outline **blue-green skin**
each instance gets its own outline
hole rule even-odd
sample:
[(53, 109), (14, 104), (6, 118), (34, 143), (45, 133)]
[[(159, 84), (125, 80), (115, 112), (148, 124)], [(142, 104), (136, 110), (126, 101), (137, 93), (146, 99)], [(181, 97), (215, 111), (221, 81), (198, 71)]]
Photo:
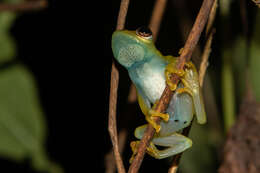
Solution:
[[(112, 38), (112, 48), (115, 59), (128, 70), (129, 75), (137, 90), (138, 94), (143, 100), (147, 108), (151, 110), (151, 104), (154, 104), (156, 100), (158, 100), (162, 94), (166, 86), (165, 77), (165, 68), (170, 62), (168, 61), (169, 57), (164, 57), (156, 48), (151, 38), (146, 39), (138, 35), (133, 31), (124, 30), (122, 31), (114, 31)], [(165, 158), (182, 152), (192, 146), (192, 141), (188, 138), (180, 134), (181, 130), (186, 127), (189, 126), (193, 118), (194, 110), (194, 106), (200, 107), (204, 111), (203, 103), (200, 105), (193, 104), (192, 97), (187, 93), (180, 94), (174, 94), (166, 111), (169, 115), (169, 122), (161, 121), (161, 130), (153, 137), (152, 144), (169, 147), (163, 150), (152, 149), (153, 151), (148, 151), (148, 154), (158, 159)], [(135, 131), (135, 136), (139, 139), (141, 139), (143, 135), (147, 125), (139, 126)], [(205, 123), (204, 117), (199, 123)], [(181, 81), (178, 88), (183, 87)]]

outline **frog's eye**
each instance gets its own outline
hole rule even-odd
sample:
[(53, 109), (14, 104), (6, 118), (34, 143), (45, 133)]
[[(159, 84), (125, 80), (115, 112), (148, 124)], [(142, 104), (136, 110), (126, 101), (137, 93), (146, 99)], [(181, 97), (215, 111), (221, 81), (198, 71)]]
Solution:
[(141, 37), (146, 39), (151, 40), (152, 38), (152, 31), (147, 27), (143, 27), (145, 26), (141, 27), (136, 30), (136, 34)]

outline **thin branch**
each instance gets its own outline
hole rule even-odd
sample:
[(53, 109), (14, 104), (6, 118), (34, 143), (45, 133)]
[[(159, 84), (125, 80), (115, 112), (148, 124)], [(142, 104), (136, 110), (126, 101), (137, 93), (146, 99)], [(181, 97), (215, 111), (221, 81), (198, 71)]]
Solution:
[[(185, 42), (192, 27), (193, 22), (190, 17), (189, 15), (182, 15), (185, 14), (189, 14), (189, 9), (187, 5), (188, 1), (173, 1), (173, 6), (175, 11), (177, 11), (178, 17), (177, 15), (178, 20), (178, 24), (180, 28), (182, 36), (182, 41)], [(197, 45), (195, 49), (192, 54), (192, 58), (193, 62), (194, 63), (196, 67), (198, 67), (200, 63), (201, 52), (200, 49), (200, 45)]]
[(116, 30), (122, 30), (124, 29), (126, 17), (127, 13), (130, 0), (121, 0), (120, 8), (117, 20), (117, 23)]
[(158, 32), (159, 31), (162, 19), (165, 9), (166, 3), (167, 5), (167, 0), (156, 0), (152, 14), (150, 21), (149, 28), (152, 30), (153, 34), (153, 41), (155, 42), (157, 40)]
[(111, 78), (110, 92), (109, 109), (109, 117), (108, 128), (110, 135), (113, 147), (114, 154), (118, 171), (120, 172), (118, 173), (125, 173), (125, 168), (124, 168), (122, 159), (120, 155), (118, 143), (118, 138), (116, 120), (116, 114), (117, 96), (117, 92), (119, 80), (119, 74), (117, 69), (116, 68), (114, 63), (112, 63)]
[(216, 16), (217, 9), (218, 5), (218, 0), (214, 0), (214, 3), (212, 9), (211, 9), (208, 21), (206, 28), (206, 37), (208, 36), (210, 32), (213, 28), (213, 24), (215, 20)]
[[(200, 37), (201, 33), (204, 28), (208, 18), (211, 9), (213, 5), (214, 0), (204, 0), (201, 7), (192, 29), (185, 44), (182, 52), (178, 61), (177, 68), (180, 70), (184, 68), (185, 62), (190, 60), (192, 53), (194, 50)], [(141, 141), (138, 148), (137, 154), (134, 159), (129, 169), (128, 173), (137, 173), (141, 165), (147, 147), (151, 140), (154, 135), (155, 131), (153, 127), (149, 124)], [(173, 93), (169, 88), (167, 85), (157, 105), (156, 106), (155, 111), (160, 112), (164, 112), (168, 106), (168, 105), (173, 94)], [(174, 74), (171, 79), (173, 83), (177, 84), (179, 82), (179, 78), (178, 76)], [(158, 125), (159, 121), (160, 123), (160, 118), (154, 118)]]
[[(122, 157), (121, 159), (118, 143), (118, 138), (116, 120), (116, 115), (117, 97), (117, 93), (119, 81), (119, 74), (118, 70), (115, 65), (114, 61), (112, 62), (111, 77), (110, 93), (109, 106), (109, 116), (108, 129), (111, 139), (113, 147), (114, 154), (116, 162), (118, 172), (120, 173), (124, 173), (126, 172), (123, 164)], [(122, 0), (121, 2), (117, 23), (116, 29), (118, 30), (122, 30), (124, 28), (125, 22), (126, 17), (129, 4), (129, 0)]]
[[(215, 30), (212, 30), (210, 34), (205, 46), (202, 56), (202, 60), (199, 71), (199, 81), (201, 88), (203, 84), (203, 79), (204, 79), (206, 72), (205, 74), (208, 64), (208, 60), (211, 50), (211, 45), (214, 33), (215, 33)], [(181, 153), (174, 156), (173, 159), (172, 163), (168, 171), (168, 173), (176, 173), (180, 160), (182, 153)], [(191, 125), (184, 129), (182, 134), (185, 136), (188, 136), (191, 128), (192, 123), (191, 121)]]
[[(114, 157), (113, 150), (112, 150), (106, 154), (105, 159), (106, 173), (114, 173), (116, 169), (116, 162)], [(127, 133), (126, 129), (124, 129), (120, 131), (118, 136), (119, 142), (119, 152), (122, 153), (125, 145), (127, 134)]]
[(14, 4), (4, 3), (0, 3), (0, 11), (19, 11), (36, 10), (41, 9), (47, 7), (48, 3), (47, 0), (35, 0), (33, 1), (27, 1), (20, 3)]
[(215, 32), (215, 30), (213, 30), (209, 35), (209, 37), (205, 45), (203, 54), (202, 55), (202, 60), (200, 65), (199, 76), (199, 81), (201, 87), (203, 83), (203, 82), (207, 67), (208, 67), (208, 60), (211, 50), (211, 46), (213, 38), (213, 36)]
[[(211, 51), (211, 47), (213, 36), (215, 32), (215, 29), (212, 30), (212, 27), (216, 16), (216, 12), (218, 0), (215, 0), (213, 6), (210, 11), (208, 22), (206, 28), (206, 36), (208, 36), (208, 38), (205, 45), (204, 50), (202, 54), (202, 58), (199, 71), (199, 83), (201, 87), (203, 86), (203, 82), (208, 64), (208, 59)], [(173, 161), (168, 171), (168, 173), (176, 173), (177, 171), (181, 156), (182, 156), (182, 153), (181, 153), (179, 154), (178, 154), (173, 157)], [(193, 120), (190, 125), (186, 128), (184, 130), (182, 134), (185, 136), (188, 136), (190, 131)]]
[[(213, 35), (215, 32), (215, 30), (213, 30), (210, 34), (204, 49), (202, 56), (202, 61), (200, 66), (199, 75), (199, 81), (201, 88), (203, 84), (203, 80), (205, 76), (207, 67), (208, 65), (208, 60), (211, 50), (211, 45), (213, 37)], [(172, 164), (168, 171), (168, 173), (176, 173), (180, 160), (182, 153), (181, 153), (174, 156)], [(188, 136), (191, 128), (192, 123), (191, 121), (191, 125), (184, 129), (183, 133), (181, 133), (185, 136)]]

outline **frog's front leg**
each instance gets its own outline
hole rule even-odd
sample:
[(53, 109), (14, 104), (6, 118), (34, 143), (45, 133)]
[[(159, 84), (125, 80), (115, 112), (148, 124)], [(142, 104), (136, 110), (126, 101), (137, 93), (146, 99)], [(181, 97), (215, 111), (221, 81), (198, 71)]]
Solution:
[[(169, 157), (175, 155), (184, 151), (192, 146), (192, 141), (188, 138), (180, 134), (176, 133), (172, 133), (171, 135), (165, 136), (155, 136), (152, 140), (150, 144), (147, 148), (147, 153), (153, 157), (157, 159), (161, 159)], [(135, 136), (139, 139), (141, 139), (147, 126), (148, 125), (144, 125), (139, 127), (135, 130)], [(133, 155), (130, 160), (130, 163), (136, 153), (138, 145), (139, 145), (139, 141), (135, 141), (130, 144), (133, 151)], [(167, 148), (159, 151), (155, 145), (157, 145), (167, 147)]]
[[(192, 97), (194, 105), (196, 117), (197, 117), (198, 123), (202, 124), (206, 123), (206, 116), (202, 95), (200, 89), (198, 75), (196, 68), (192, 62), (190, 61), (186, 63), (185, 64), (185, 70), (183, 71), (179, 71), (175, 68), (176, 62), (175, 60), (168, 64), (165, 70), (166, 80), (166, 81), (172, 91), (176, 90), (177, 93), (180, 94), (185, 92), (188, 93)], [(180, 77), (181, 83), (185, 86), (180, 88), (176, 89), (176, 85), (171, 83), (170, 76), (173, 72), (174, 73), (178, 74), (181, 78)]]
[(172, 91), (176, 90), (177, 86), (177, 84), (172, 83), (171, 78), (171, 76), (172, 74), (176, 74), (181, 77), (185, 74), (185, 71), (183, 70), (179, 70), (176, 68), (177, 58), (172, 56), (165, 56), (165, 59), (170, 63), (166, 66), (165, 71), (165, 76), (166, 82), (171, 90)]
[[(180, 70), (176, 68), (177, 58), (172, 56), (165, 56), (164, 58), (166, 59), (169, 64), (166, 66), (165, 70), (165, 74), (166, 82), (171, 90), (172, 91), (176, 90), (177, 86), (177, 84), (172, 83), (171, 79), (171, 75), (173, 74), (177, 74), (177, 75), (182, 78), (180, 79), (182, 80), (185, 76), (186, 71), (182, 69)], [(192, 69), (196, 67), (192, 64), (192, 62), (190, 61), (185, 63), (185, 68), (192, 68)], [(186, 91), (188, 91), (187, 89)]]
[(138, 102), (141, 109), (143, 113), (144, 114), (147, 121), (149, 123), (153, 126), (157, 133), (160, 131), (161, 127), (161, 126), (157, 124), (154, 120), (154, 117), (159, 117), (163, 119), (163, 120), (167, 122), (169, 120), (169, 116), (166, 112), (166, 114), (158, 112), (157, 113), (154, 109), (156, 106), (157, 102), (154, 104), (152, 108), (150, 108), (150, 106), (147, 100), (145, 100), (139, 93), (137, 94), (138, 98)]

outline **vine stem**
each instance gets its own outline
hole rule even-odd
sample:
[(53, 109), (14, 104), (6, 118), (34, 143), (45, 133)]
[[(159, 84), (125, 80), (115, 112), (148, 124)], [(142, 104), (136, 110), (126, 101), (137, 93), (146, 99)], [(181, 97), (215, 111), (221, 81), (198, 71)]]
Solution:
[[(202, 60), (200, 65), (199, 74), (199, 83), (201, 87), (203, 86), (204, 76), (205, 78), (206, 71), (208, 64), (208, 60), (211, 50), (211, 45), (213, 38), (213, 36), (215, 32), (215, 30), (212, 30), (209, 34), (206, 44), (204, 48), (204, 50), (202, 54)], [(182, 154), (181, 152), (173, 157), (173, 160), (171, 165), (168, 171), (168, 173), (176, 173)], [(191, 125), (184, 129), (182, 134), (185, 136), (188, 136), (190, 131), (191, 127), (193, 121), (192, 120)]]
[[(201, 7), (194, 24), (191, 31), (185, 44), (182, 52), (178, 60), (178, 62), (176, 68), (180, 70), (184, 67), (186, 61), (189, 61), (194, 50), (197, 44), (200, 37), (201, 33), (204, 28), (208, 18), (210, 12), (213, 5), (214, 0), (204, 0)], [(146, 149), (151, 140), (154, 135), (155, 131), (153, 127), (149, 124), (146, 130), (144, 135), (139, 144), (137, 154), (134, 159), (128, 171), (128, 173), (134, 173), (138, 172), (145, 154)], [(168, 106), (168, 105), (173, 94), (173, 92), (169, 89), (168, 85), (167, 85), (163, 92), (163, 93), (158, 103), (155, 108), (155, 111), (160, 112), (164, 112)], [(179, 78), (177, 75), (173, 74), (171, 78), (172, 83), (177, 84), (178, 84), (179, 80)], [(158, 125), (159, 121), (160, 123), (160, 118), (154, 118)]]
[[(114, 59), (112, 63), (111, 76), (110, 90), (109, 105), (109, 114), (108, 129), (111, 139), (112, 142), (114, 155), (116, 162), (117, 169), (119, 173), (126, 173), (123, 163), (122, 159), (120, 155), (118, 139), (118, 136), (116, 122), (116, 115), (117, 97), (117, 93), (119, 81), (119, 74), (118, 70), (115, 65), (114, 61)], [(126, 17), (130, 0), (122, 0), (120, 6), (120, 8), (118, 16), (116, 30), (120, 30), (124, 29)]]

